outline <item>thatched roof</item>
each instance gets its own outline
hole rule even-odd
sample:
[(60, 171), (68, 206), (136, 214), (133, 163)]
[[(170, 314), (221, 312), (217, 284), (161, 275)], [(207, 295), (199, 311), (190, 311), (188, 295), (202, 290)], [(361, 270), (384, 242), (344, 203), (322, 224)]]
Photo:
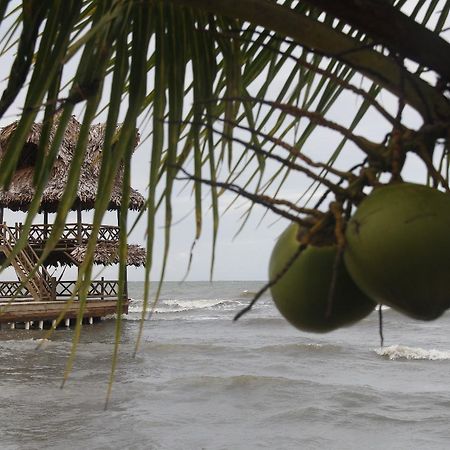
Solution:
[[(52, 266), (65, 265), (72, 266), (81, 264), (84, 259), (86, 249), (86, 245), (81, 245), (74, 248), (69, 254), (62, 250), (56, 250), (52, 251), (43, 264), (46, 266)], [(111, 265), (119, 263), (118, 251), (119, 243), (112, 243), (98, 242), (96, 248), (94, 255), (94, 264), (101, 265)], [(127, 266), (144, 266), (146, 259), (146, 250), (139, 245), (129, 244), (127, 252)], [(0, 251), (0, 264), (4, 263), (6, 257), (4, 253)], [(41, 255), (39, 251), (37, 255)]]
[[(34, 123), (21, 154), (16, 172), (7, 191), (0, 191), (0, 205), (9, 209), (26, 211), (34, 195), (33, 176), (37, 155), (37, 150), (42, 128), (42, 123)], [(105, 124), (96, 124), (91, 127), (84, 161), (82, 165), (76, 200), (72, 209), (93, 209), (97, 191), (105, 129)], [(62, 197), (67, 180), (68, 172), (80, 129), (80, 124), (73, 116), (68, 125), (49, 179), (43, 194), (41, 205), (41, 211), (55, 212)], [(115, 184), (112, 191), (109, 207), (110, 211), (120, 209), (122, 198), (123, 167), (121, 167), (116, 176)], [(17, 127), (18, 121), (0, 129), (0, 160), (5, 154), (9, 140)], [(142, 209), (144, 205), (144, 197), (137, 191), (131, 188), (130, 203), (129, 208), (136, 210)], [(50, 143), (53, 138), (57, 125), (57, 117), (51, 132)]]
[[(119, 263), (118, 248), (119, 250), (119, 243), (98, 243), (94, 255), (94, 264), (110, 265)], [(134, 265), (136, 267), (145, 265), (146, 257), (146, 253), (145, 249), (138, 245), (130, 244), (127, 250), (127, 260), (126, 262), (128, 266)], [(73, 250), (69, 255), (80, 263), (84, 260), (87, 245), (80, 245)]]

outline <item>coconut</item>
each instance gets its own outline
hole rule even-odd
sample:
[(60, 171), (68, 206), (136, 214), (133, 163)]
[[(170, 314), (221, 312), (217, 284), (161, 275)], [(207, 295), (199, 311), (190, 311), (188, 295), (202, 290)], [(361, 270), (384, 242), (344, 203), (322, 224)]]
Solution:
[[(287, 271), (271, 288), (272, 297), (279, 311), (292, 325), (304, 331), (324, 333), (351, 324), (364, 318), (375, 308), (375, 303), (362, 293), (348, 274), (342, 261), (337, 267), (335, 288), (332, 298), (331, 308), (328, 312), (330, 290), (337, 251), (336, 245), (309, 245), (293, 263)], [(299, 228), (297, 224), (292, 224), (282, 233), (273, 250), (270, 261), (269, 270), (270, 280), (275, 280), (298, 250), (300, 244), (297, 239)]]
[(450, 195), (429, 187), (407, 183), (382, 186), (376, 189), (362, 201), (348, 224), (346, 232), (347, 245), (344, 256), (346, 267), (357, 285), (376, 302), (388, 305), (405, 314), (416, 319), (431, 320), (440, 316), (450, 305)]

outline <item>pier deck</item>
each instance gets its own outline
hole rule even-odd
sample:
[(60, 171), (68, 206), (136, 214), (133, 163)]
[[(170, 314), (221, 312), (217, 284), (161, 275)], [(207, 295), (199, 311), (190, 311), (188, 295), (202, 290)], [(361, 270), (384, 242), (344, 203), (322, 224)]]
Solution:
[[(64, 315), (64, 319), (76, 319), (79, 313), (79, 301), (74, 301), (68, 308), (65, 300), (57, 300), (55, 301), (44, 301), (40, 302), (32, 301), (20, 301), (5, 303), (7, 302), (0, 303), (0, 323), (17, 323), (35, 321), (51, 321), (56, 320), (66, 307), (67, 309)], [(83, 311), (83, 318), (100, 318), (117, 313), (117, 300), (88, 300)], [(122, 313), (126, 314), (128, 311), (128, 300), (123, 302)]]
[[(67, 306), (68, 301), (72, 296), (76, 283), (75, 281), (54, 281), (53, 286), (54, 298), (43, 298), (37, 302), (33, 297), (25, 285), (19, 281), (2, 281), (0, 285), (0, 324), (11, 324), (37, 322), (51, 322), (57, 319), (63, 311), (67, 325), (79, 315), (79, 300), (76, 295), (71, 305)], [(118, 281), (114, 280), (92, 280), (87, 295), (87, 301), (82, 316), (91, 322), (98, 318), (108, 316), (116, 313), (118, 304)], [(126, 296), (122, 303), (122, 313), (128, 314), (128, 300)]]

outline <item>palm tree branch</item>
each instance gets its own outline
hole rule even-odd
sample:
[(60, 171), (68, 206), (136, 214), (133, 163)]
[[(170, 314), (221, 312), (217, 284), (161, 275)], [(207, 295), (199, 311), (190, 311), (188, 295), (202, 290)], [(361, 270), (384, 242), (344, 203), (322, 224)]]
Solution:
[[(450, 44), (432, 31), (421, 25), (388, 2), (376, 0), (341, 0), (333, 3), (327, 0), (302, 0), (312, 6), (317, 7), (354, 26), (363, 31), (377, 42), (381, 43), (391, 50), (435, 71), (449, 82), (450, 78), (450, 66), (447, 61), (450, 53)], [(370, 20), (367, 20), (368, 11), (370, 11)]]
[(273, 30), (283, 36), (292, 38), (298, 44), (322, 55), (338, 59), (356, 69), (370, 79), (380, 84), (398, 97), (403, 97), (407, 103), (417, 110), (427, 121), (437, 116), (450, 117), (450, 103), (432, 86), (427, 83), (418, 76), (410, 73), (395, 60), (372, 49), (375, 44), (367, 46), (367, 42), (361, 42), (318, 21), (285, 6), (266, 0), (168, 0), (175, 4), (188, 6), (215, 14), (233, 17)]

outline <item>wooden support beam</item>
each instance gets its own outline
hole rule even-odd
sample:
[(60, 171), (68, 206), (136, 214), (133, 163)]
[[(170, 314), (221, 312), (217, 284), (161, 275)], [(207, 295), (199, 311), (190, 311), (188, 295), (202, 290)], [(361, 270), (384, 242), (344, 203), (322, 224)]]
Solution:
[(48, 238), (48, 212), (46, 211), (43, 212), (44, 216), (44, 239), (47, 240)]
[(50, 300), (53, 301), (57, 300), (56, 299), (57, 285), (57, 281), (56, 277), (51, 277), (50, 281), (51, 283), (51, 296)]
[(101, 278), (101, 288), (100, 286), (101, 292), (101, 300), (103, 301), (105, 298), (105, 283), (104, 285), (105, 280), (103, 276)]
[(82, 242), (82, 215), (81, 206), (79, 205), (77, 209), (77, 243), (80, 245)]

